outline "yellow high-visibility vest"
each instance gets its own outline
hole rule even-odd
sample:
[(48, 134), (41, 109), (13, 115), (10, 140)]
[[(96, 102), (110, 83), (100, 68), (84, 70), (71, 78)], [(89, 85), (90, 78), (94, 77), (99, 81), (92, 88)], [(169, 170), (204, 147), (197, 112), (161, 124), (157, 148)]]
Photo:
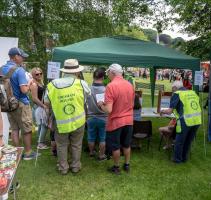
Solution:
[[(79, 128), (85, 124), (85, 120), (84, 99), (84, 93), (83, 88), (81, 84), (81, 81), (77, 79), (73, 80), (73, 84), (67, 87), (61, 88), (57, 88), (52, 81), (47, 86), (48, 92), (48, 96), (51, 103), (52, 108), (56, 121), (57, 128), (59, 133), (69, 133)], [(59, 78), (58, 80), (54, 80), (59, 82)]]
[(202, 121), (201, 118), (201, 109), (198, 96), (194, 91), (190, 90), (181, 90), (174, 92), (179, 95), (179, 98), (183, 105), (183, 116), (179, 116), (179, 115), (176, 110), (177, 109), (174, 109), (174, 113), (177, 120), (176, 132), (180, 134), (181, 130), (180, 118), (183, 117), (186, 125), (189, 126), (191, 126), (200, 125)]

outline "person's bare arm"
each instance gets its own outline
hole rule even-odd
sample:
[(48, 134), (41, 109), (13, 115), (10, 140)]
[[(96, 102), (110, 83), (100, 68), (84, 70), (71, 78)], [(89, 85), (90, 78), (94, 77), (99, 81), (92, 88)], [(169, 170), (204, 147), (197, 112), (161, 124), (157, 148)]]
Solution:
[(171, 108), (167, 108), (169, 109), (161, 110), (160, 112), (161, 116), (163, 114), (171, 115), (173, 111), (173, 109)]
[(105, 112), (109, 114), (112, 112), (113, 104), (111, 103), (105, 104), (105, 103), (101, 101), (102, 102), (98, 102), (98, 106)]
[(29, 92), (31, 84), (33, 83), (33, 80), (30, 80), (27, 85), (21, 85), (20, 88), (21, 92), (25, 94)]
[(46, 105), (45, 105), (39, 100), (38, 95), (38, 87), (36, 83), (33, 83), (30, 88), (33, 102), (40, 106), (41, 107), (46, 108)]

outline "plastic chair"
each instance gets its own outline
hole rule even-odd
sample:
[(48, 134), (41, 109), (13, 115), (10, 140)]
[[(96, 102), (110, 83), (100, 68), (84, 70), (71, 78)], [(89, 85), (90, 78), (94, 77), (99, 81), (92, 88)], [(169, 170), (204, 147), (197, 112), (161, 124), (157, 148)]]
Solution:
[(152, 123), (149, 119), (148, 121), (134, 121), (133, 130), (133, 138), (139, 142), (140, 142), (140, 140), (146, 139), (147, 141), (147, 149), (149, 152), (149, 148), (152, 134)]

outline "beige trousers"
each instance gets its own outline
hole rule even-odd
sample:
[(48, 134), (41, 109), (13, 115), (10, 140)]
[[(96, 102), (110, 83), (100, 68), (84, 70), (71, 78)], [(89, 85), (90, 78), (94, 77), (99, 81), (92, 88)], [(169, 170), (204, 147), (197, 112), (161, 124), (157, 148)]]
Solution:
[[(84, 128), (85, 126), (80, 127), (80, 128), (73, 132), (64, 134), (59, 134), (57, 130), (56, 129), (55, 135), (55, 139), (57, 147), (57, 151), (59, 167), (59, 170), (63, 171), (64, 170), (68, 170), (70, 167), (73, 172), (78, 172), (81, 168), (81, 164), (80, 160), (81, 158), (82, 144), (84, 133)], [(71, 159), (71, 163), (69, 166), (68, 159), (68, 150), (70, 149), (70, 152), (69, 152)], [(70, 144), (70, 148), (67, 147), (69, 147)]]

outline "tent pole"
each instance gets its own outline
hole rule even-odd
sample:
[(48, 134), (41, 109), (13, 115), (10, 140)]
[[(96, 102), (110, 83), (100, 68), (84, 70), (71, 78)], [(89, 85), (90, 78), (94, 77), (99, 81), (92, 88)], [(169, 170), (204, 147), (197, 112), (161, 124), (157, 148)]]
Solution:
[(156, 74), (155, 71), (156, 73), (156, 68), (154, 67), (150, 67), (150, 76), (151, 90), (151, 99), (152, 107), (154, 107), (154, 101), (155, 87), (156, 78)]
[(210, 66), (209, 71), (209, 88), (208, 103), (208, 141), (211, 142), (211, 49), (210, 51), (210, 64), (209, 68)]

